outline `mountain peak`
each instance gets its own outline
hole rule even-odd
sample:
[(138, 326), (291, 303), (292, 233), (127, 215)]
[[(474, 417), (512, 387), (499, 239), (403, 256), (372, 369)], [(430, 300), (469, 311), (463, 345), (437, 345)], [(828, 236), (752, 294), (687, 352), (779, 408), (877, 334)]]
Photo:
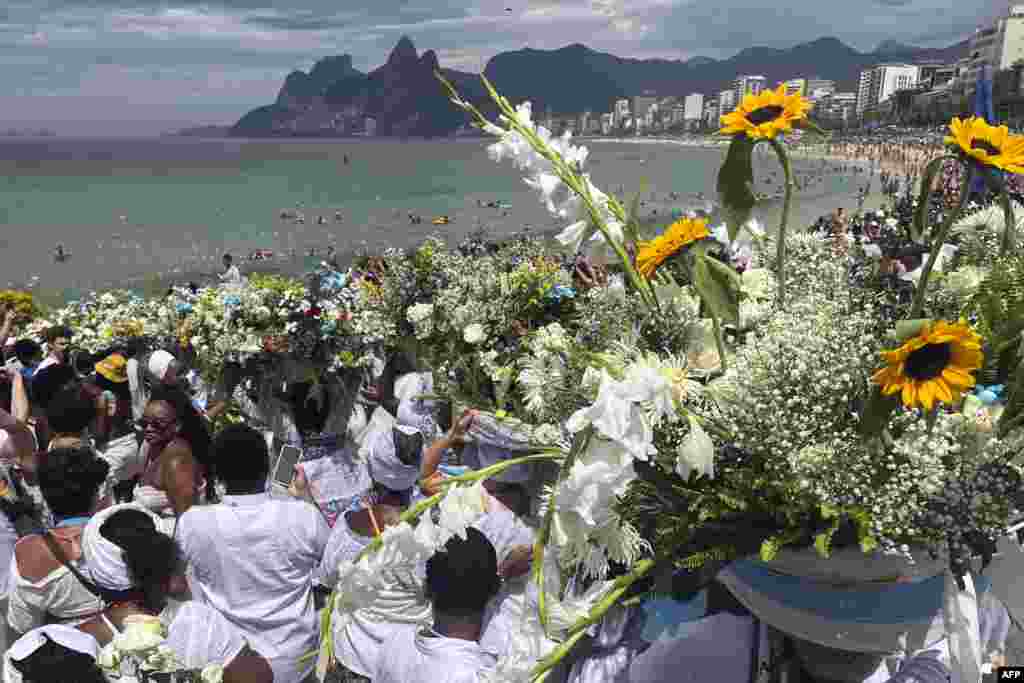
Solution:
[(440, 68), (439, 62), (436, 54), (434, 50), (428, 50), (423, 53), (423, 55), (419, 58), (421, 63), (428, 67), (431, 72), (432, 73)]
[(403, 35), (399, 40), (395, 47), (390, 54), (388, 58), (388, 64), (394, 64), (401, 62), (419, 59), (414, 44), (408, 36)]

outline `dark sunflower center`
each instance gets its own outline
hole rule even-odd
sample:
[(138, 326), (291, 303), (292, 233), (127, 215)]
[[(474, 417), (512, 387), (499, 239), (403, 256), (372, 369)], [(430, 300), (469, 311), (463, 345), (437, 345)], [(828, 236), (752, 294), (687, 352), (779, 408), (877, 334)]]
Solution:
[(772, 105), (759, 108), (747, 115), (748, 121), (755, 125), (760, 125), (773, 120), (783, 113), (784, 108), (780, 106)]
[(940, 375), (950, 362), (952, 356), (952, 352), (949, 342), (940, 344), (929, 344), (910, 353), (905, 362), (905, 374), (911, 378), (920, 381), (932, 379)]
[(985, 140), (976, 139), (972, 141), (971, 145), (972, 149), (979, 149), (984, 151), (991, 155), (998, 155), (1001, 151), (989, 142)]

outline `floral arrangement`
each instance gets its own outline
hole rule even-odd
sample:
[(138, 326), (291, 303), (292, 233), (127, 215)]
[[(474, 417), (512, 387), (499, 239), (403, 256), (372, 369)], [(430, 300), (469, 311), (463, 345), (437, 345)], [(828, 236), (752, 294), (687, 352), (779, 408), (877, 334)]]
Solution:
[[(863, 277), (867, 248), (837, 257), (833, 239), (785, 233), (793, 184), (782, 133), (807, 124), (808, 102), (781, 89), (746, 99), (722, 124), (730, 143), (717, 181), (724, 225), (713, 230), (709, 216), (692, 213), (645, 240), (623, 204), (595, 187), (583, 170), (588, 152), (534, 124), (528, 102), (514, 107), (483, 80), (500, 113), (500, 126), (489, 121), (439, 76), (454, 101), (499, 141), (488, 148), (493, 159), (512, 158), (552, 212), (569, 223), (558, 239), (575, 252), (584, 244), (609, 249), (623, 276), (620, 293), (607, 286), (575, 298), (585, 325), (549, 320), (526, 333), (515, 369), (493, 348), (446, 347), (447, 352), (484, 355), (494, 384), (514, 378), (523, 396), (515, 416), (557, 427), (563, 438), (535, 456), (560, 462), (560, 470), (545, 492), (531, 578), (532, 601), (510, 651), (491, 674), (494, 681), (539, 681), (613, 604), (645, 577), (670, 577), (682, 569), (697, 582), (709, 580), (724, 563), (753, 552), (769, 563), (784, 546), (810, 546), (826, 558), (835, 546), (858, 545), (862, 551), (910, 555), (911, 547), (926, 547), (960, 578), (975, 557), (989, 558), (1008, 521), (1020, 507), (1021, 464), (1017, 460), (1024, 419), (1024, 372), (1020, 372), (1020, 337), (1024, 316), (1020, 293), (1013, 210), (1004, 195), (1000, 254), (958, 263), (948, 239), (965, 206), (965, 195), (935, 218), (928, 179), (909, 221), (884, 222), (891, 238), (922, 245), (923, 259), (904, 307), (886, 306)], [(392, 563), (397, 552), (428, 553), (432, 545), (411, 540), (439, 537), (426, 508), (469, 500), (462, 485), (494, 473), (486, 470), (447, 481), (448, 490), (407, 513), (408, 528), (385, 536), (360, 559), (362, 570), (346, 567), (333, 601), (349, 610), (374, 597), (373, 563)], [(974, 122), (953, 122), (948, 161), (964, 166), (963, 178), (1000, 168), (1011, 170), (1024, 141)], [(743, 259), (741, 240), (757, 202), (750, 190), (753, 149), (768, 143), (783, 167), (786, 187), (781, 226), (770, 238), (749, 230), (750, 259)], [(429, 291), (407, 286), (403, 300), (409, 327), (422, 345), (449, 343), (454, 325), (435, 335), (449, 311), (436, 298), (449, 284), (445, 275)], [(585, 300), (592, 297), (609, 307), (626, 300), (638, 314), (616, 344), (603, 336)], [(709, 334), (662, 333), (652, 345), (643, 333), (652, 324), (657, 328), (711, 328)], [(593, 591), (571, 594), (566, 588), (569, 575), (593, 580)], [(490, 345), (483, 320), (469, 320), (485, 328), (456, 338)], [(704, 373), (693, 360), (712, 351), (717, 358)], [(460, 524), (481, 512), (461, 507)], [(940, 268), (956, 276), (938, 288)], [(979, 387), (978, 376), (988, 372), (994, 380)], [(441, 519), (457, 518), (444, 507)], [(964, 316), (939, 317), (954, 309)]]
[[(172, 649), (166, 645), (166, 631), (159, 617), (137, 615), (127, 617), (122, 631), (101, 650), (98, 663), (107, 675), (123, 682), (144, 680), (155, 674), (179, 673), (183, 671), (183, 667)], [(194, 679), (199, 683), (220, 683), (223, 679), (223, 666), (211, 663), (202, 669)]]
[(41, 310), (35, 301), (31, 293), (14, 290), (0, 290), (0, 310), (14, 310), (18, 320), (25, 322), (29, 322), (41, 314)]

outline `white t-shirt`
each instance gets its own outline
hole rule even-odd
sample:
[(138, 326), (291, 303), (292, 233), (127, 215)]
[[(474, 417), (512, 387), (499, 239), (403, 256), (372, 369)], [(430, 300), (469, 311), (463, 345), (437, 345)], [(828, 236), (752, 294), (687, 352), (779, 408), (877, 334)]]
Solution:
[(221, 281), (228, 284), (243, 284), (243, 278), (238, 267), (233, 264), (226, 272), (220, 275)]
[(376, 675), (371, 677), (375, 683), (480, 683), (484, 680), (483, 673), (496, 664), (495, 660), (481, 649), (477, 642), (439, 636), (424, 627), (409, 625), (397, 628), (391, 639), (381, 645), (388, 655), (380, 658)]
[(238, 628), (256, 651), (269, 661), (277, 683), (299, 683), (315, 666), (315, 658), (309, 660), (308, 666), (300, 668), (299, 659), (317, 649), (319, 629), (312, 591), (314, 577), (330, 534), (330, 529), (318, 511), (307, 503), (291, 500), (272, 500), (265, 494), (225, 496), (222, 504), (192, 507), (178, 521), (176, 536), (190, 568), (189, 581), (194, 599), (212, 607)]
[(187, 601), (168, 608), (161, 616), (168, 625), (166, 645), (172, 649), (185, 668), (190, 670), (199, 669), (211, 664), (217, 664), (226, 667), (240, 654), (247, 644), (240, 631), (216, 610), (195, 601)]

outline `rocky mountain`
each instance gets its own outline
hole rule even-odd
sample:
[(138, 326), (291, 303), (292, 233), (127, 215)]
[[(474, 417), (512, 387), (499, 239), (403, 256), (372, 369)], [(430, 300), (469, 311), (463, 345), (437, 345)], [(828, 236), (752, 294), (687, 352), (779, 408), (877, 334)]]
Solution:
[[(874, 52), (862, 53), (831, 36), (788, 48), (750, 47), (725, 60), (697, 57), (686, 60), (631, 59), (598, 52), (578, 43), (554, 50), (525, 49), (498, 54), (488, 62), (483, 73), (512, 101), (530, 99), (538, 110), (550, 108), (554, 113), (606, 112), (614, 99), (648, 92), (665, 96), (698, 92), (710, 96), (728, 87), (737, 74), (763, 74), (770, 83), (796, 77), (815, 77), (834, 80), (839, 91), (856, 91), (861, 69), (887, 61), (933, 61), (951, 63), (966, 54), (966, 42), (940, 49), (920, 48), (885, 40)], [(458, 87), (461, 93), (489, 113), (492, 109), (477, 75), (441, 68), (432, 49), (419, 55), (410, 39), (402, 36), (384, 64), (366, 75), (353, 68), (350, 54), (320, 59), (309, 73), (296, 71), (287, 76), (275, 103), (249, 112), (231, 128), (231, 135), (250, 137), (283, 136), (341, 136), (362, 134), (367, 117), (375, 120), (377, 135), (404, 136), (446, 136), (468, 122), (468, 117), (450, 103), (432, 73), (437, 68)]]
[(342, 136), (363, 134), (366, 118), (374, 119), (376, 135), (431, 137), (450, 134), (468, 121), (466, 115), (453, 107), (433, 73), (438, 69), (462, 91), (479, 100), (485, 94), (476, 75), (440, 68), (436, 54), (430, 49), (419, 56), (410, 38), (402, 36), (384, 64), (366, 75), (353, 68), (350, 55), (326, 58), (317, 62), (309, 74), (297, 70), (288, 76), (275, 103), (249, 112), (232, 129), (232, 135), (250, 137), (279, 136)]

